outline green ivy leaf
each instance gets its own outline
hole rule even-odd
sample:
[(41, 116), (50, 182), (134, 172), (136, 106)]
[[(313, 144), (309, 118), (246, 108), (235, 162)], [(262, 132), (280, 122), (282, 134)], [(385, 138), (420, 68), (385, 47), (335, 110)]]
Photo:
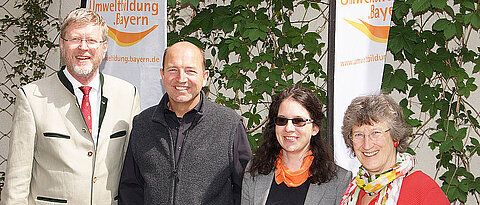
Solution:
[(464, 139), (466, 136), (467, 132), (467, 128), (465, 127), (461, 128), (456, 132), (456, 133), (455, 137), (460, 139)]
[(384, 65), (383, 76), (381, 88), (384, 92), (389, 93), (390, 93), (393, 91), (393, 87), (391, 83), (393, 74), (393, 68), (390, 64), (386, 64)]
[(242, 114), (242, 116), (248, 119), (249, 119), (247, 125), (247, 127), (251, 127), (253, 123), (252, 123), (250, 119), (252, 115), (252, 113), (250, 112), (246, 112)]
[(444, 141), (442, 144), (441, 143), (439, 150), (440, 148), (440, 153), (444, 153), (449, 151), (453, 146), (453, 141), (449, 140)]
[(472, 17), (471, 22), (472, 26), (477, 29), (480, 27), (480, 14), (478, 13), (474, 13)]
[(471, 137), (470, 136), (470, 140), (472, 144), (476, 146), (480, 145), (479, 141), (475, 138)]
[(456, 27), (455, 24), (450, 24), (449, 26), (445, 28), (444, 33), (446, 39), (450, 39), (454, 36), (455, 36), (457, 29), (456, 31)]
[(394, 73), (391, 83), (393, 86), (395, 88), (400, 91), (400, 92), (405, 93), (407, 89), (407, 79), (408, 77), (405, 71), (400, 69), (398, 71), (397, 69)]
[[(227, 33), (232, 32), (234, 29), (234, 23), (233, 23), (231, 18), (229, 17), (223, 17), (219, 18), (216, 18), (214, 21), (214, 25), (221, 25), (221, 29), (222, 29)], [(218, 23), (215, 23), (216, 22)]]
[(256, 74), (257, 79), (267, 79), (269, 75), (269, 71), (267, 67), (265, 66), (260, 67), (257, 71)]
[(237, 6), (243, 7), (247, 7), (247, 3), (248, 3), (247, 1), (243, 1), (235, 0), (237, 1), (232, 1), (233, 5), (233, 7), (239, 7)]
[(471, 91), (475, 91), (477, 89), (477, 85), (475, 83), (475, 78), (469, 78), (466, 83), (466, 87)]
[(433, 24), (432, 29), (438, 31), (442, 31), (444, 30), (452, 24), (451, 21), (448, 20), (444, 18), (440, 19), (439, 19)]
[(253, 125), (257, 125), (261, 122), (260, 121), (261, 116), (257, 113), (255, 113), (256, 111), (254, 108), (253, 113), (249, 112), (245, 112), (245, 113), (241, 115), (245, 117), (248, 119), (247, 127), (252, 127)]
[(412, 155), (416, 155), (415, 151), (411, 148), (409, 147), (408, 147), (406, 152)]
[[(431, 141), (428, 143), (428, 147), (429, 146), (431, 150), (433, 150), (440, 145), (438, 142)], [(437, 161), (437, 169), (439, 165)]]
[[(461, 182), (461, 183), (465, 183), (465, 186), (466, 184), (468, 188), (468, 182), (473, 182), (475, 178), (473, 174), (471, 172), (467, 171), (468, 170), (464, 167), (458, 167), (457, 172), (459, 176), (463, 176), (465, 177)], [(468, 191), (468, 189), (464, 190), (464, 189), (461, 190)]]
[(422, 125), (422, 121), (417, 119), (408, 119), (406, 120), (407, 124), (408, 124), (413, 127), (417, 127), (421, 125)]
[(479, 123), (474, 116), (471, 115), (471, 110), (468, 114), (468, 118), (474, 126), (479, 127), (480, 127), (480, 124)]
[(476, 10), (475, 7), (474, 3), (471, 1), (462, 1), (461, 4), (461, 6), (468, 9), (473, 11)]
[(302, 39), (302, 37), (298, 36), (296, 37), (294, 37), (290, 39), (291, 41), (290, 45), (293, 47), (295, 47), (301, 43)]
[(418, 73), (424, 72), (423, 73), (426, 77), (431, 78), (433, 75), (433, 69), (431, 64), (427, 62), (423, 61), (419, 61), (415, 66), (415, 72)]
[(305, 25), (301, 27), (303, 28), (299, 29), (302, 30), (299, 32), (304, 33), (306, 33), (308, 30), (308, 24)]
[(318, 4), (319, 3), (314, 2), (309, 5), (313, 6), (311, 7), (319, 11), (323, 11), (322, 10)]
[(403, 18), (407, 13), (408, 15), (409, 9), (410, 11), (410, 6), (408, 5), (403, 1), (397, 1), (396, 3), (395, 1), (395, 6), (393, 8), (393, 13), (392, 20), (398, 19), (399, 18)]
[(170, 6), (174, 7), (176, 4), (176, 0), (167, 0), (168, 7), (169, 6)]
[(447, 19), (439, 19), (432, 25), (433, 30), (442, 31), (443, 31), (445, 38), (448, 39), (452, 38), (456, 33), (456, 27), (454, 23)]
[(439, 131), (435, 133), (431, 135), (430, 134), (431, 139), (435, 141), (436, 142), (440, 142), (440, 143), (445, 141), (446, 139), (446, 133), (443, 131)]
[(451, 186), (447, 194), (447, 196), (450, 201), (457, 200), (461, 201), (461, 202), (465, 203), (467, 198), (467, 193), (461, 190), (461, 188), (457, 186)]
[(459, 95), (464, 96), (468, 98), (470, 94), (470, 90), (466, 87), (463, 86), (458, 88), (458, 93)]
[(249, 143), (252, 150), (256, 150), (262, 143), (262, 134), (260, 133), (255, 133), (254, 135), (248, 134), (247, 138), (248, 138)]
[(282, 36), (282, 34), (281, 30), (280, 30), (277, 28), (272, 28), (273, 33), (278, 37)]
[(267, 35), (267, 34), (259, 29), (250, 29), (246, 31), (250, 31), (248, 36), (250, 40), (250, 41), (254, 42), (253, 41), (259, 40), (257, 39), (265, 40), (265, 39)]
[(444, 9), (447, 5), (447, 0), (435, 0), (431, 1), (431, 3), (432, 7), (440, 9)]
[(456, 151), (461, 152), (463, 151), (463, 141), (460, 139), (458, 138), (454, 140), (453, 143), (453, 147)]
[(305, 49), (310, 52), (315, 53), (317, 49), (318, 42), (316, 38), (316, 36), (310, 35), (308, 35), (309, 33), (306, 34), (303, 40), (303, 44), (305, 45)]
[(477, 177), (472, 183), (472, 188), (475, 189), (471, 191), (475, 191), (480, 192), (480, 177)]
[(180, 35), (183, 36), (187, 35), (194, 32), (194, 31), (199, 29), (200, 28), (201, 28), (206, 32), (210, 31), (212, 26), (212, 20), (214, 16), (213, 15), (209, 10), (205, 10), (199, 13), (193, 18), (191, 23), (183, 28), (180, 32)]
[(421, 12), (426, 10), (430, 7), (431, 3), (431, 0), (415, 0), (412, 5), (412, 9), (413, 13), (416, 13)]
[(284, 47), (288, 42), (287, 43), (287, 38), (285, 37), (279, 37), (278, 39), (278, 43), (279, 47)]

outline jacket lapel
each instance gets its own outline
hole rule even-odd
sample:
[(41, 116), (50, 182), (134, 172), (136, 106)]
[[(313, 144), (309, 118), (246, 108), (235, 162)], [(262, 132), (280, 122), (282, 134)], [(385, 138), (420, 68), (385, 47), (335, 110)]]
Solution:
[(321, 204), (319, 203), (323, 200), (325, 193), (329, 190), (326, 190), (326, 186), (320, 186), (317, 184), (310, 184), (306, 197), (304, 205), (312, 205)]
[(65, 69), (65, 65), (61, 70), (57, 72), (58, 77), (60, 81), (65, 87), (65, 89), (66, 87), (68, 91), (69, 90), (71, 94), (75, 96), (73, 87), (70, 81), (68, 80), (63, 71)]
[(104, 119), (107, 107), (108, 99), (108, 98), (104, 96), (103, 88), (104, 84), (104, 75), (100, 72), (99, 71), (100, 77), (100, 87), (101, 97), (101, 101), (99, 106), (100, 106), (99, 118), (98, 129), (98, 133), (100, 133), (101, 126)]
[[(100, 129), (105, 116), (108, 102), (108, 98), (104, 96), (104, 77), (103, 73), (99, 72), (100, 82), (100, 88), (101, 98), (99, 108), (100, 106), (99, 118), (98, 129), (98, 133), (100, 133)], [(63, 72), (64, 69), (66, 69), (64, 65), (61, 70), (57, 72), (58, 77), (60, 81), (65, 87), (73, 96), (75, 96), (74, 91), (74, 89), (71, 83), (67, 78)], [(84, 121), (85, 121), (83, 117), (82, 115), (83, 122)], [(79, 105), (76, 106), (80, 109)], [(75, 101), (77, 105), (77, 101), (75, 99)]]
[(258, 178), (255, 187), (255, 200), (254, 204), (265, 204), (267, 200), (268, 195), (270, 190), (271, 185), (273, 181), (275, 170), (274, 170), (267, 175), (257, 175), (256, 178)]
[[(58, 108), (59, 111), (62, 112), (66, 119), (65, 120), (70, 122), (74, 125), (74, 129), (78, 129), (78, 133), (83, 133), (87, 132), (86, 129), (86, 123), (82, 113), (81, 108), (75, 95), (73, 86), (64, 73), (65, 65), (61, 70), (57, 72), (58, 82), (59, 80), (59, 86), (65, 88), (65, 90), (57, 90), (55, 95), (58, 99), (58, 102), (63, 102), (70, 105), (68, 106), (68, 110), (65, 110)], [(90, 133), (88, 133), (88, 137), (86, 136), (88, 140), (93, 140)], [(80, 135), (84, 136), (83, 134)]]

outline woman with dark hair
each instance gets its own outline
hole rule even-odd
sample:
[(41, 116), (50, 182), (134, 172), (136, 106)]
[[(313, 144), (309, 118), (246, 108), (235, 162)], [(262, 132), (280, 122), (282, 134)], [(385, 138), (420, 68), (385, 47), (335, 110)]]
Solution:
[(425, 204), (448, 205), (449, 201), (438, 185), (427, 175), (420, 171), (414, 171), (415, 160), (412, 155), (406, 153), (411, 130), (403, 119), (402, 110), (399, 105), (386, 95), (374, 95), (355, 98), (345, 111), (342, 132), (347, 147), (353, 150), (356, 156), (362, 164), (356, 177), (352, 180), (341, 201), (341, 205), (355, 205), (366, 204), (371, 205), (384, 204), (415, 205)]
[(242, 205), (277, 204), (339, 204), (342, 196), (352, 177), (352, 173), (337, 166), (334, 162), (332, 149), (326, 143), (321, 134), (323, 114), (321, 110), (321, 103), (314, 93), (307, 89), (299, 86), (294, 86), (286, 89), (274, 97), (269, 110), (267, 125), (263, 133), (263, 143), (258, 149), (247, 167), (242, 186)]

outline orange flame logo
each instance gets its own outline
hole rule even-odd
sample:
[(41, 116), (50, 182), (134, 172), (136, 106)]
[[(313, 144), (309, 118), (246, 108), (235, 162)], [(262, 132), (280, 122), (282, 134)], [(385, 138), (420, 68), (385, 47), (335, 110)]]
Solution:
[(140, 41), (144, 38), (156, 28), (158, 27), (158, 25), (154, 25), (154, 26), (147, 30), (139, 33), (130, 33), (119, 31), (109, 26), (106, 26), (109, 28), (108, 32), (108, 36), (112, 38), (119, 46), (126, 47), (132, 46)]
[(386, 43), (388, 42), (388, 38), (390, 26), (375, 26), (367, 23), (360, 19), (359, 19), (362, 23), (363, 24), (359, 23), (345, 19), (343, 19), (352, 25), (363, 33), (372, 40), (379, 43)]

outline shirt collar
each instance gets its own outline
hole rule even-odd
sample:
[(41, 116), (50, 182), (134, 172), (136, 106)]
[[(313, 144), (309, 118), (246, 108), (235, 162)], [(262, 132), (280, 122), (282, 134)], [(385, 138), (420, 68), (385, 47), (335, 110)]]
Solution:
[[(73, 77), (67, 69), (66, 67), (65, 69), (63, 69), (64, 74), (68, 80), (69, 80), (72, 85), (73, 89), (78, 88), (86, 85), (83, 85)], [(100, 87), (100, 76), (98, 69), (97, 72), (93, 80), (87, 85), (86, 86), (92, 87), (93, 90), (98, 92)]]
[[(203, 93), (200, 93), (200, 99), (197, 105), (191, 110), (186, 113), (186, 114), (193, 113), (197, 113), (199, 112), (201, 108), (203, 103), (204, 97)], [(160, 105), (163, 107), (165, 113), (174, 113), (174, 112), (170, 110), (168, 106), (169, 100), (168, 96), (164, 96), (168, 98), (167, 99), (164, 104)]]

